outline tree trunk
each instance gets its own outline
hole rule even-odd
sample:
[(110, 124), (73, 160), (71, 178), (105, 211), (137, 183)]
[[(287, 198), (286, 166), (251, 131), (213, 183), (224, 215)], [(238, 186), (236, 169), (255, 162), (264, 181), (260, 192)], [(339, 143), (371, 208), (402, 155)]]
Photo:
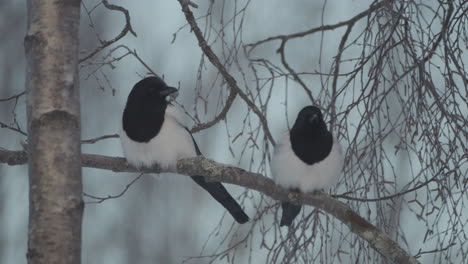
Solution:
[(80, 12), (80, 0), (27, 0), (28, 28), (25, 40), (25, 48), (27, 63), (26, 85), (27, 95), (28, 145), (30, 192), (28, 251), (27, 255), (28, 263), (41, 264), (67, 263), (79, 264), (81, 252), (81, 227), (83, 210), (81, 173), (80, 116), (79, 93), (78, 60)]

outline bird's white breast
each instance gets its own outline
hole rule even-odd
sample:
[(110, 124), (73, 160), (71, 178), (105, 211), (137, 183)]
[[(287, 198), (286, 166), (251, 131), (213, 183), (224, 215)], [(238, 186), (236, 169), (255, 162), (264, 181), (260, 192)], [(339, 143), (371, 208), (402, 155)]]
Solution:
[(170, 168), (175, 171), (177, 160), (184, 158), (188, 158), (197, 156), (194, 144), (190, 134), (183, 125), (183, 121), (179, 112), (174, 106), (168, 105), (166, 109), (164, 121), (162, 126), (157, 136), (153, 138), (148, 142), (143, 143), (135, 142), (128, 137), (122, 126), (120, 130), (120, 137), (123, 150), (128, 162), (134, 166), (139, 167), (150, 167), (156, 163), (164, 169)]
[(338, 177), (341, 172), (343, 165), (343, 157), (339, 143), (334, 138), (331, 152), (325, 159), (312, 165), (308, 165), (298, 158), (293, 151), (291, 146), (289, 132), (288, 132), (283, 135), (275, 148), (274, 154), (271, 161), (271, 169), (273, 178), (278, 185), (287, 188), (297, 188), (303, 192), (310, 192), (314, 190), (318, 190), (324, 188), (328, 188), (334, 184), (335, 184)]

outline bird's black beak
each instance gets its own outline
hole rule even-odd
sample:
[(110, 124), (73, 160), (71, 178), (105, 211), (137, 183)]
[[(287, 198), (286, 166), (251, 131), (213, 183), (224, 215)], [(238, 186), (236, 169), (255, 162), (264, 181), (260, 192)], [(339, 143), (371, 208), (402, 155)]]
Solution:
[(168, 87), (166, 87), (162, 90), (159, 92), (161, 96), (166, 96), (171, 95), (177, 93), (178, 93), (178, 89), (175, 89), (177, 88), (166, 86)]

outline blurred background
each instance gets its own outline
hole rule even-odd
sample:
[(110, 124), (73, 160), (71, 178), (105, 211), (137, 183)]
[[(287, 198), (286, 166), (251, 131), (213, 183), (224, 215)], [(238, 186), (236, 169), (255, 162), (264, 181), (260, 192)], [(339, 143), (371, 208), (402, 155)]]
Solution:
[[(267, 42), (253, 48), (245, 45), (273, 36), (298, 32), (347, 20), (368, 9), (373, 1), (238, 0), (234, 1), (195, 1), (200, 7), (192, 9), (209, 43), (229, 71), (266, 117), (271, 134), (276, 139), (292, 125), (299, 109), (312, 103), (321, 106), (346, 152), (346, 166), (338, 184), (330, 193), (366, 199), (374, 199), (405, 191), (423, 184), (422, 188), (392, 199), (377, 201), (346, 201), (365, 218), (383, 230), (423, 263), (461, 263), (468, 253), (465, 236), (467, 215), (464, 205), (467, 167), (466, 148), (466, 76), (464, 64), (468, 62), (466, 51), (458, 50), (450, 61), (443, 59), (449, 45), (443, 46), (422, 71), (433, 74), (403, 73), (425, 57), (442, 26), (446, 6), (436, 1), (410, 1), (394, 8), (402, 13), (384, 12), (356, 23), (343, 48), (338, 80), (332, 80), (337, 52), (347, 27), (288, 40), (285, 50), (279, 50), (281, 41)], [(303, 210), (300, 221), (290, 231), (277, 227), (277, 202), (263, 195), (229, 184), (229, 191), (242, 202), (253, 221), (243, 225), (236, 224), (215, 201), (189, 179), (175, 174), (145, 175), (133, 184), (121, 197), (101, 201), (87, 197), (83, 222), (82, 263), (385, 263), (364, 241), (356, 237), (341, 223), (313, 208)], [(126, 98), (134, 83), (153, 72), (163, 77), (168, 84), (180, 88), (177, 104), (185, 110), (187, 126), (192, 127), (212, 120), (225, 104), (229, 89), (222, 77), (203, 55), (177, 1), (113, 1), (128, 10), (136, 36), (128, 34), (97, 54), (88, 57), (105, 40), (114, 39), (126, 25), (122, 13), (107, 9), (100, 1), (86, 0), (82, 5), (80, 58), (88, 58), (80, 64), (82, 122), (82, 139), (89, 139), (117, 133)], [(242, 100), (237, 98), (222, 122), (193, 134), (206, 158), (269, 175), (269, 158), (273, 150), (257, 118)], [(0, 102), (0, 122), (18, 130), (26, 131), (25, 84), (25, 62), (23, 44), (26, 28), (26, 5), (23, 1), (1, 0), (0, 5), (0, 34), (0, 99), (20, 94), (17, 98)], [(0, 263), (26, 264), (28, 209), (28, 184), (27, 167), (0, 164)], [(83, 168), (84, 190), (89, 195), (104, 197), (120, 194), (137, 175)], [(457, 45), (467, 44), (466, 3), (458, 0), (453, 16), (459, 18), (449, 25), (462, 30), (446, 35)], [(116, 137), (81, 146), (84, 153), (122, 156), (121, 144)], [(19, 151), (25, 136), (12, 129), (0, 128), (0, 148)], [(453, 118), (441, 114), (435, 103), (437, 98), (426, 85), (434, 87)], [(371, 45), (378, 42), (389, 46), (380, 50)], [(402, 43), (406, 40), (418, 40), (418, 43)], [(281, 51), (289, 64), (282, 62)], [(288, 69), (287, 65), (293, 68), (297, 78)], [(367, 57), (365, 64), (355, 62)], [(455, 73), (449, 79), (448, 70)]]

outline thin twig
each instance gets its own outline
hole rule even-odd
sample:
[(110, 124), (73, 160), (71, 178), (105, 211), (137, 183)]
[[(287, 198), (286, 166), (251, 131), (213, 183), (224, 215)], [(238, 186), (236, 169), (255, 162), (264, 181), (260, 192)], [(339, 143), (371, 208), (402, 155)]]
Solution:
[(106, 197), (101, 197), (93, 195), (88, 194), (85, 192), (83, 192), (83, 196), (91, 198), (96, 200), (97, 201), (84, 202), (89, 204), (94, 203), (101, 203), (105, 201), (110, 199), (114, 199), (122, 197), (134, 183), (140, 179), (144, 174), (145, 173), (141, 173), (136, 177), (129, 183), (126, 186), (119, 194), (115, 195), (109, 195)]
[(136, 37), (137, 35), (133, 29), (130, 22), (130, 16), (128, 10), (120, 6), (114, 5), (115, 4), (111, 4), (106, 0), (102, 0), (103, 5), (108, 9), (118, 11), (123, 13), (125, 17), (125, 21), (126, 21), (125, 25), (121, 32), (114, 38), (112, 40), (106, 41), (102, 41), (101, 46), (98, 47), (93, 51), (79, 60), (79, 64), (87, 60), (95, 55), (102, 50), (123, 38), (129, 32), (134, 36)]
[(111, 135), (106, 135), (98, 137), (92, 139), (82, 140), (81, 143), (84, 144), (93, 144), (101, 140), (112, 138), (119, 138), (119, 135), (117, 134), (113, 134)]
[(183, 0), (179, 0), (179, 1), (188, 23), (190, 24), (191, 28), (198, 40), (199, 45), (212, 64), (218, 69), (225, 79), (231, 89), (235, 90), (238, 95), (245, 101), (248, 106), (258, 117), (262, 125), (265, 134), (272, 144), (274, 145), (275, 142), (268, 127), (267, 121), (265, 117), (255, 104), (248, 97), (240, 88), (237, 84), (236, 80), (229, 74), (219, 59), (208, 44), (203, 36), (203, 34), (197, 24), (194, 17), (187, 4)]

